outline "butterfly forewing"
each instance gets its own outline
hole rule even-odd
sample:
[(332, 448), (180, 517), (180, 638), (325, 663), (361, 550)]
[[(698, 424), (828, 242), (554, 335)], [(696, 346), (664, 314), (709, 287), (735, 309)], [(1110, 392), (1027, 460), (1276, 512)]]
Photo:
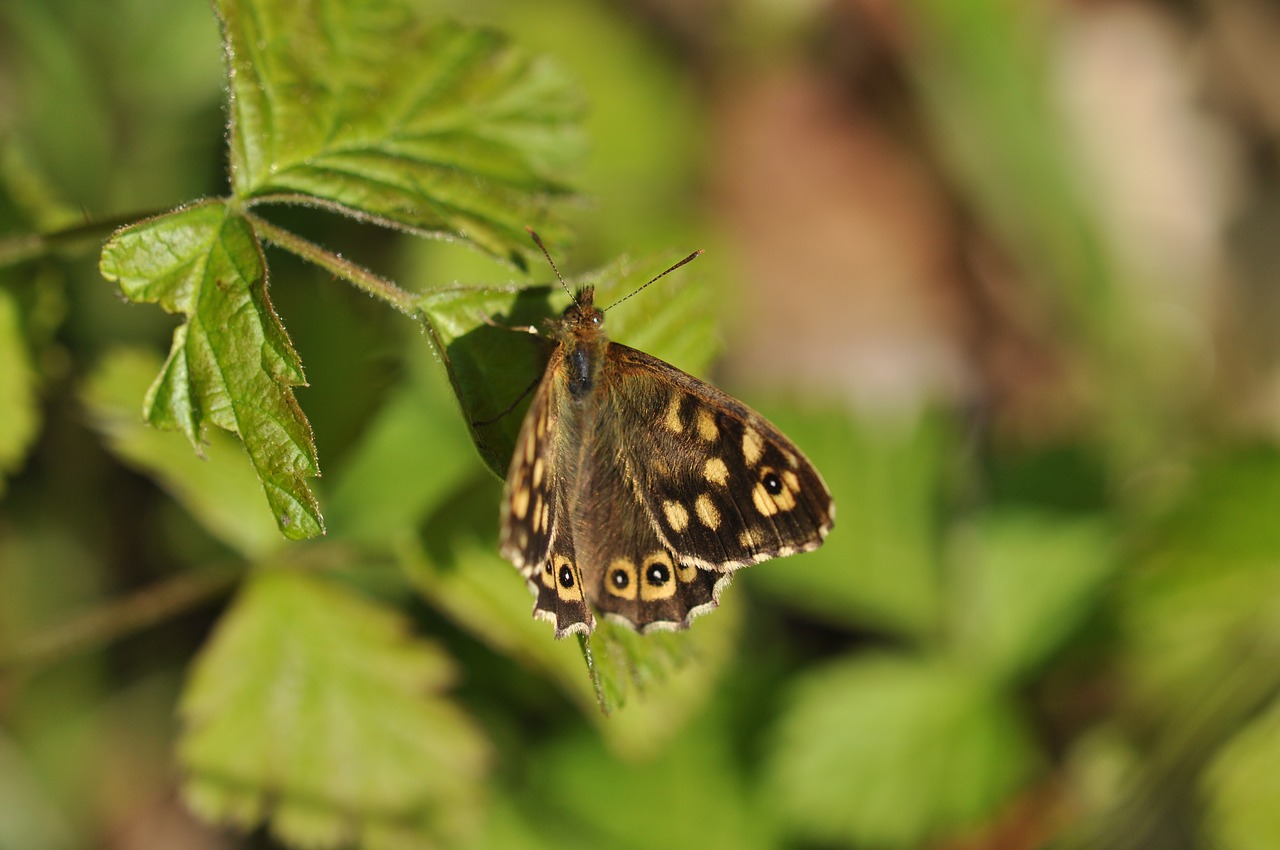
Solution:
[(833, 525), (833, 503), (823, 480), (801, 452), (762, 416), (719, 390), (645, 353), (611, 342), (607, 362), (610, 373), (618, 376), (606, 382), (613, 397), (608, 407), (625, 420), (644, 423), (645, 440), (630, 445), (629, 457), (639, 479), (637, 488), (661, 538), (686, 561), (708, 569), (728, 571), (764, 560), (816, 549)]
[(557, 456), (557, 446), (568, 437), (560, 426), (564, 389), (554, 362), (563, 358), (563, 350), (557, 349), (533, 398), (516, 441), (516, 448), (508, 473), (500, 520), (500, 551), (519, 568), (536, 597), (535, 616), (554, 622), (558, 638), (573, 632), (590, 633), (595, 621), (585, 598), (581, 569), (576, 555), (569, 509), (568, 472)]

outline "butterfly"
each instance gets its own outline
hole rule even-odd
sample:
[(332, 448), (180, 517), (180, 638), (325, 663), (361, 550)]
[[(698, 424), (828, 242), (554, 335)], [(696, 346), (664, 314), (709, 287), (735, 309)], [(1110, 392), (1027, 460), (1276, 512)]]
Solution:
[[(529, 231), (573, 301), (550, 329), (555, 345), (519, 431), (501, 504), (500, 551), (521, 571), (535, 597), (534, 617), (554, 622), (556, 637), (593, 632), (597, 611), (638, 631), (686, 628), (693, 617), (715, 608), (735, 569), (818, 548), (833, 526), (835, 510), (831, 494), (814, 466), (777, 428), (740, 401), (654, 357), (606, 338), (603, 329), (605, 311), (595, 305), (593, 286), (572, 294), (537, 234)], [(655, 277), (631, 295), (700, 255), (698, 251)]]

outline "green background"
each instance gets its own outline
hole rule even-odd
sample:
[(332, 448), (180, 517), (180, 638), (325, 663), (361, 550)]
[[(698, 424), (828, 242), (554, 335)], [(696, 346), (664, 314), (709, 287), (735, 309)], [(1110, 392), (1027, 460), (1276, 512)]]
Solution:
[[(1280, 845), (1280, 454), (1277, 450), (1277, 105), (1271, 92), (1280, 16), (1260, 2), (1087, 4), (730, 2), (218, 3), (229, 32), (275, 32), (234, 41), (237, 78), (229, 84), (217, 13), (203, 3), (10, 0), (0, 11), (0, 848), (441, 847), (1270, 848)], [(486, 315), (532, 321), (564, 306), (550, 274), (519, 228), (537, 224), (564, 273), (622, 295), (694, 248), (708, 253), (609, 314), (610, 336), (714, 381), (777, 423), (820, 468), (838, 504), (836, 529), (819, 552), (751, 567), (687, 633), (644, 636), (602, 628), (593, 640), (594, 681), (577, 640), (554, 641), (516, 571), (497, 556), (498, 477), (518, 415), (485, 430), (468, 424), (507, 405), (541, 368), (537, 344), (485, 324)], [(186, 405), (171, 383), (148, 395), (178, 328), (232, 356), (227, 387)], [(212, 244), (243, 285), (233, 301), (206, 302), (166, 261)], [(400, 287), (381, 291), (337, 260), (320, 268), (280, 249), (289, 232)], [(447, 80), (427, 106), (406, 96), (420, 74)], [(438, 147), (405, 144), (416, 120), (431, 123)], [(227, 90), (245, 107), (236, 133), (228, 136)], [(113, 229), (211, 198), (115, 237)], [(213, 373), (190, 348), (191, 374)]]

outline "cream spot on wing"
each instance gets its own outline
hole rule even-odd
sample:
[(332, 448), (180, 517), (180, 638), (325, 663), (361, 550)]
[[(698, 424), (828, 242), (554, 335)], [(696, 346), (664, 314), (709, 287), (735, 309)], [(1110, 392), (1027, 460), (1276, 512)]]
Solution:
[(522, 520), (526, 517), (528, 510), (530, 498), (530, 491), (526, 488), (522, 486), (517, 489), (512, 493), (511, 500), (511, 509), (516, 518)]
[(526, 463), (532, 463), (536, 454), (537, 440), (532, 430), (527, 435), (524, 448), (525, 460)]
[(799, 479), (795, 472), (788, 470), (783, 470), (782, 477), (788, 489), (792, 492), (798, 492), (800, 488)]
[(772, 497), (775, 503), (783, 511), (788, 511), (794, 508), (797, 503), (794, 492), (785, 488), (782, 492)]
[(532, 474), (532, 483), (534, 488), (538, 488), (541, 484), (545, 469), (543, 460), (540, 456), (534, 463)]
[(729, 471), (727, 466), (723, 460), (719, 458), (712, 458), (706, 461), (703, 471), (704, 477), (710, 482), (722, 486), (726, 484), (729, 475)]
[(548, 424), (547, 411), (544, 409), (538, 417), (536, 428), (536, 434), (539, 439), (545, 438)]
[[(796, 505), (795, 491), (789, 487), (790, 479), (777, 479), (775, 473), (768, 469), (768, 475), (775, 476), (774, 483), (783, 485), (780, 491), (776, 494), (770, 493), (763, 480), (757, 483), (752, 491), (753, 504), (763, 516), (772, 516), (778, 513), (792, 510)], [(791, 473), (792, 478), (796, 477)]]
[(764, 444), (762, 436), (755, 430), (748, 425), (743, 432), (742, 447), (744, 459), (748, 466), (754, 466), (760, 459), (763, 452)]
[(756, 549), (761, 545), (762, 539), (756, 529), (747, 528), (742, 530), (738, 536), (738, 541), (740, 546), (745, 549), (750, 550)]
[(542, 495), (539, 493), (534, 502), (532, 517), (533, 529), (535, 533), (540, 532), (542, 527), (544, 501)]
[(710, 442), (717, 440), (719, 436), (719, 432), (716, 425), (713, 412), (707, 409), (703, 408), (698, 410), (696, 423), (698, 435), (705, 441)]
[(779, 512), (779, 507), (774, 501), (773, 497), (769, 494), (762, 483), (757, 483), (752, 490), (752, 497), (753, 503), (759, 513), (765, 516), (773, 516)]
[(548, 532), (550, 531), (549, 521), (550, 519), (550, 502), (543, 503), (541, 525), (544, 530)]
[(670, 399), (664, 415), (663, 423), (666, 428), (674, 433), (682, 433), (684, 426), (680, 416), (681, 403), (683, 396), (679, 391), (673, 392)]
[(690, 564), (676, 564), (676, 571), (679, 581), (683, 583), (690, 583), (695, 579), (697, 572), (697, 568)]
[(707, 527), (712, 530), (716, 530), (719, 526), (721, 517), (719, 511), (711, 498), (708, 494), (704, 493), (698, 496), (695, 502), (695, 510), (700, 521)]
[(678, 502), (672, 501), (665, 501), (663, 505), (663, 511), (666, 519), (670, 527), (677, 532), (683, 532), (688, 525), (689, 519), (689, 514), (686, 508)]
[(795, 454), (789, 451), (784, 450), (783, 453), (787, 464), (792, 468), (798, 468), (798, 460)]

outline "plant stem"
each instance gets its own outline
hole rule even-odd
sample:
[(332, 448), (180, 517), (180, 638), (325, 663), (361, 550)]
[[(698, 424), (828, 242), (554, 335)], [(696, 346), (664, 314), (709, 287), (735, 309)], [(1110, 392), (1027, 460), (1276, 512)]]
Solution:
[(399, 287), (394, 283), (311, 242), (287, 230), (278, 227), (246, 210), (244, 215), (259, 235), (273, 244), (323, 268), (336, 276), (348, 281), (372, 296), (389, 304), (406, 315), (416, 318), (421, 314), (416, 295)]
[(186, 574), (162, 581), (76, 617), (0, 651), (0, 674), (12, 673), (20, 669), (42, 667), (99, 647), (200, 605), (229, 591), (244, 576), (241, 570), (220, 570), (197, 574)]
[(52, 231), (11, 234), (0, 240), (0, 268), (12, 267), (22, 262), (42, 257), (57, 252), (75, 252), (89, 247), (100, 248), (104, 240), (121, 227), (162, 213), (154, 211), (145, 213), (125, 215), (97, 221), (89, 221)]

